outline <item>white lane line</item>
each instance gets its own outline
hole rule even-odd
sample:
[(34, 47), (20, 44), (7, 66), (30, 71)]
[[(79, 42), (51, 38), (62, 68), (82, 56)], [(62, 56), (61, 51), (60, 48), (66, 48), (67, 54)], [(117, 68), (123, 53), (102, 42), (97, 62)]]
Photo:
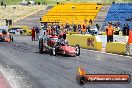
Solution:
[(83, 50), (92, 52), (101, 53), (109, 55), (118, 56), (123, 57), (132, 58), (131, 56), (127, 56), (116, 54), (103, 52), (101, 51), (97, 51), (85, 49), (81, 49)]

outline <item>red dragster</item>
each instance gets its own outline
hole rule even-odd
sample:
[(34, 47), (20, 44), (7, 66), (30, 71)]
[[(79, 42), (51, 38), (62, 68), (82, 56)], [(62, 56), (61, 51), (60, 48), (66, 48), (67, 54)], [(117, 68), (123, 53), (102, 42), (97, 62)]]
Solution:
[(8, 42), (12, 41), (13, 43), (13, 37), (8, 33), (10, 32), (8, 32), (4, 29), (0, 29), (0, 42)]
[(80, 46), (78, 45), (75, 46), (77, 47), (73, 47), (69, 45), (68, 46), (68, 42), (67, 44), (64, 39), (60, 39), (59, 36), (47, 35), (43, 36), (45, 37), (39, 39), (39, 52), (42, 53), (44, 52), (42, 51), (46, 51), (51, 52), (55, 57), (57, 53), (58, 54), (61, 54), (71, 56), (79, 56), (80, 54)]

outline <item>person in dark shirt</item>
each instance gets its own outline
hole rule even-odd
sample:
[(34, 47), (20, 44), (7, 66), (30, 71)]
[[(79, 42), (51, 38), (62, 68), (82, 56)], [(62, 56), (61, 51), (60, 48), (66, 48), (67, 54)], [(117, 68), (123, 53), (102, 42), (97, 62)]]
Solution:
[(129, 36), (129, 31), (130, 29), (128, 24), (126, 24), (126, 26), (127, 36)]
[(57, 2), (56, 1), (57, 5), (61, 4), (58, 2)]
[(2, 0), (1, 5), (2, 7), (4, 3), (4, 2)]
[(96, 28), (98, 29), (98, 32), (100, 28), (99, 24), (96, 24)]
[(12, 20), (10, 18), (9, 22), (9, 26), (12, 26)]
[(89, 23), (92, 24), (92, 20), (90, 18)]
[(39, 2), (37, 2), (37, 5), (41, 5), (41, 3)]
[(73, 31), (76, 32), (77, 27), (74, 23), (73, 27)]
[(70, 24), (66, 23), (65, 28), (65, 30), (66, 28), (68, 32), (70, 27), (69, 25)]
[(6, 23), (6, 26), (8, 26), (8, 21), (9, 20), (5, 19)]
[(79, 23), (78, 27), (78, 31), (81, 32), (81, 25)]
[(123, 35), (127, 35), (127, 27), (125, 23), (124, 26), (122, 30)]
[(87, 32), (90, 34), (92, 32), (90, 31), (91, 27), (89, 24), (87, 27)]
[(1, 3), (1, 6), (4, 6), (6, 9), (6, 4), (4, 4), (3, 0)]
[(60, 27), (59, 23), (58, 25), (56, 25), (55, 29), (57, 36), (59, 33)]
[(39, 40), (39, 36), (40, 30), (36, 25), (35, 29), (36, 33), (36, 40)]

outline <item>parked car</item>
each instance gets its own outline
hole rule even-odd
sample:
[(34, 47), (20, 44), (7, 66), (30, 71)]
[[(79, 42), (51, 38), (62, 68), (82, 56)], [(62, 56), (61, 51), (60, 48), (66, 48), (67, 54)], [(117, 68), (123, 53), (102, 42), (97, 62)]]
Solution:
[(14, 27), (15, 26), (11, 27), (8, 29), (9, 33), (17, 35), (25, 35), (30, 36), (31, 35), (31, 31), (28, 26), (20, 26), (16, 27), (18, 26)]

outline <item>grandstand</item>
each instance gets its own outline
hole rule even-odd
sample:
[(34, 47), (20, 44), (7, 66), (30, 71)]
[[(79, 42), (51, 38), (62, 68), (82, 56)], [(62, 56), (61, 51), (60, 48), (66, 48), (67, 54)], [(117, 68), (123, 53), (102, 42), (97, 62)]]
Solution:
[(128, 24), (131, 30), (132, 28), (132, 21), (127, 21), (127, 19), (132, 19), (132, 3), (113, 3), (110, 8), (105, 19), (105, 21), (103, 25), (104, 26), (106, 26), (108, 22), (111, 22), (109, 21), (113, 22), (113, 23), (118, 21), (120, 24), (120, 28), (122, 29), (124, 24)]
[(93, 20), (94, 20), (94, 19), (97, 15), (99, 11), (100, 10), (102, 5), (97, 3), (90, 3), (86, 2), (88, 3), (65, 3), (60, 5), (56, 5), (43, 16), (42, 19), (43, 22), (58, 22), (62, 25), (67, 24), (65, 23), (72, 24), (82, 24), (84, 21), (85, 20), (89, 21), (90, 19)]

